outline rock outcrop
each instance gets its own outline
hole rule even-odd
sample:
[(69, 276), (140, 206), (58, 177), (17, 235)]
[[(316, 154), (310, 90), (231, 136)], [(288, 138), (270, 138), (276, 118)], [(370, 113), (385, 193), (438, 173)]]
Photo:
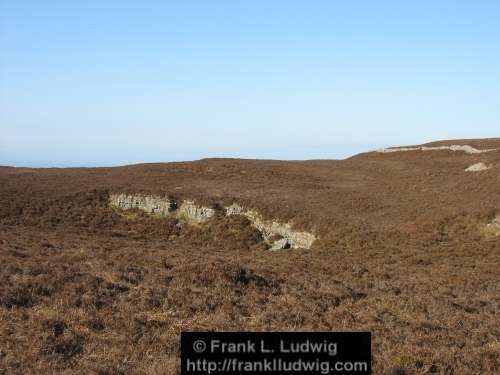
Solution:
[(488, 149), (480, 150), (468, 145), (452, 145), (450, 146), (431, 146), (407, 147), (387, 148), (379, 150), (376, 150), (376, 152), (383, 153), (403, 152), (408, 151), (432, 151), (447, 150), (457, 152), (455, 151), (460, 151), (464, 152), (468, 154), (477, 154), (491, 152), (498, 149)]
[(177, 217), (186, 221), (190, 223), (200, 223), (204, 222), (208, 220), (215, 215), (215, 210), (211, 208), (196, 205), (193, 201), (183, 201), (178, 210)]
[[(281, 237), (281, 239), (273, 243), (273, 247), (280, 245), (284, 248), (290, 247), (293, 248), (310, 248), (316, 238), (312, 233), (297, 231), (293, 230), (291, 224), (287, 223), (280, 223), (276, 221), (265, 220), (255, 211), (251, 210), (247, 210), (237, 204), (233, 204), (230, 206), (226, 207), (226, 214), (229, 215), (236, 215), (235, 214), (244, 216), (259, 230), (266, 241), (271, 242), (273, 237), (277, 236)], [(283, 238), (286, 241), (282, 241)]]
[(271, 247), (269, 250), (273, 251), (291, 248), (291, 245), (288, 239), (284, 238), (282, 238), (273, 242)]
[(164, 197), (139, 194), (110, 194), (109, 201), (110, 206), (125, 210), (137, 208), (150, 214), (155, 214), (164, 217), (169, 216), (177, 207), (175, 201)]
[(109, 200), (110, 206), (125, 210), (134, 209), (138, 209), (150, 214), (156, 215), (163, 217), (173, 216), (190, 223), (201, 223), (206, 221), (215, 215), (215, 210), (210, 208), (196, 205), (194, 202), (185, 200), (179, 204), (174, 200), (159, 196), (139, 194), (111, 194)]
[[(197, 224), (205, 222), (214, 216), (216, 212), (213, 208), (197, 205), (193, 201), (185, 200), (179, 204), (174, 200), (164, 197), (140, 194), (111, 194), (109, 198), (109, 206), (124, 210), (137, 209), (162, 217), (175, 217), (190, 224)], [(275, 250), (291, 248), (303, 248), (307, 249), (311, 247), (316, 238), (314, 235), (308, 232), (293, 230), (291, 223), (283, 223), (273, 220), (264, 220), (260, 214), (253, 210), (248, 210), (235, 203), (224, 208), (226, 215), (241, 215), (247, 218), (251, 222), (254, 227), (258, 229), (265, 241), (271, 245), (271, 250)]]

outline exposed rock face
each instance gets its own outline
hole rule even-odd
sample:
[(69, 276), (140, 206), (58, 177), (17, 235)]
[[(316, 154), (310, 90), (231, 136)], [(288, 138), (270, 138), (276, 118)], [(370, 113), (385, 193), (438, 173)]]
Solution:
[(289, 242), (285, 237), (274, 242), (270, 250), (273, 251), (290, 248), (291, 246)]
[(465, 171), (470, 172), (478, 172), (490, 169), (491, 167), (481, 162), (472, 165), (465, 169)]
[(150, 214), (155, 214), (162, 217), (173, 216), (191, 223), (200, 223), (206, 221), (215, 214), (215, 210), (205, 207), (195, 205), (193, 201), (184, 201), (179, 205), (173, 200), (164, 197), (138, 194), (111, 194), (109, 200), (110, 206), (125, 210), (134, 209), (139, 209)]
[(111, 206), (125, 210), (137, 208), (151, 214), (156, 214), (163, 217), (170, 215), (176, 208), (176, 202), (164, 197), (139, 194), (111, 194), (109, 200)]
[(495, 149), (491, 149), (479, 150), (468, 145), (452, 145), (450, 146), (441, 146), (427, 147), (429, 146), (413, 147), (389, 148), (378, 150), (375, 152), (386, 153), (398, 152), (413, 151), (426, 151), (445, 150), (454, 151), (454, 152), (458, 151), (462, 151), (468, 154), (476, 154), (489, 152), (497, 150)]
[(194, 202), (190, 201), (183, 201), (178, 211), (177, 216), (180, 218), (184, 219), (188, 222), (193, 223), (201, 223), (206, 221), (215, 215), (215, 210), (207, 207), (201, 206), (197, 206)]
[(239, 205), (235, 203), (231, 205), (226, 207), (226, 214), (229, 215), (243, 215), (243, 214), (245, 210)]
[[(214, 216), (216, 212), (214, 209), (197, 205), (192, 201), (185, 200), (180, 205), (173, 200), (164, 197), (139, 194), (111, 194), (109, 200), (110, 206), (124, 210), (133, 209), (139, 209), (151, 214), (155, 214), (164, 217), (170, 216), (178, 218), (192, 224), (197, 224), (205, 222)], [(288, 223), (282, 223), (270, 220), (265, 220), (255, 211), (251, 210), (247, 210), (237, 204), (233, 204), (224, 208), (226, 215), (241, 215), (249, 219), (253, 226), (260, 231), (264, 240), (271, 245), (271, 250), (275, 250), (291, 248), (303, 248), (307, 249), (311, 247), (316, 238), (313, 234), (306, 232), (296, 231), (292, 229), (292, 225)], [(280, 238), (274, 241), (275, 236)]]
[[(271, 242), (271, 238), (274, 236), (279, 236), (286, 240), (286, 243), (292, 248), (310, 248), (316, 238), (312, 233), (295, 231), (289, 223), (281, 223), (274, 221), (265, 220), (256, 212), (252, 210), (246, 210), (242, 207), (236, 204), (232, 204), (231, 206), (226, 207), (226, 214), (229, 215), (236, 215), (234, 214), (242, 215), (249, 219), (256, 228), (261, 232), (263, 237), (266, 241)], [(285, 246), (284, 242), (279, 243)], [(277, 243), (276, 246), (280, 246)]]

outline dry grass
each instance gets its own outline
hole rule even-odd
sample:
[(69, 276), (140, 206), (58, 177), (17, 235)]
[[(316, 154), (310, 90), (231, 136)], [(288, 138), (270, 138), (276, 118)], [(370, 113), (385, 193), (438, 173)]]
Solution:
[[(296, 163), (261, 162), (264, 171), (244, 174), (247, 187), (240, 184), (240, 169), (252, 171), (257, 162), (216, 161), (168, 166), (144, 166), (125, 169), (136, 173), (129, 176), (122, 170), (21, 170), (5, 168), (0, 170), (0, 374), (173, 374), (178, 371), (180, 330), (299, 330), (369, 331), (373, 332), (374, 374), (492, 374), (500, 372), (500, 327), (498, 323), (500, 244), (497, 237), (485, 236), (478, 229), (499, 211), (498, 176), (493, 168), (473, 181), (468, 173), (455, 183), (448, 180), (457, 177), (470, 162), (460, 155), (420, 156), (405, 155), (365, 155), (345, 163), (370, 166), (365, 179), (374, 180), (377, 173), (390, 181), (367, 183), (358, 179), (360, 168), (351, 176), (341, 170), (333, 172), (336, 185), (327, 176), (324, 162)], [(149, 177), (153, 191), (160, 180), (171, 181), (171, 174), (184, 187), (190, 175), (194, 182), (185, 196), (206, 193), (205, 200), (224, 202), (232, 194), (247, 204), (314, 228), (320, 233), (320, 239), (311, 250), (268, 252), (258, 233), (243, 217), (218, 218), (197, 227), (182, 226), (176, 221), (149, 217), (139, 212), (120, 214), (107, 207), (108, 189), (146, 186)], [(224, 170), (224, 174), (215, 177), (222, 190), (213, 190), (211, 173)], [(212, 172), (199, 175), (192, 171), (203, 170), (212, 163)], [(253, 191), (257, 178), (268, 183)], [(437, 181), (444, 181), (440, 195)], [(410, 181), (399, 180), (406, 173)], [(181, 167), (190, 171), (175, 172)], [(281, 181), (286, 174), (288, 185)]]

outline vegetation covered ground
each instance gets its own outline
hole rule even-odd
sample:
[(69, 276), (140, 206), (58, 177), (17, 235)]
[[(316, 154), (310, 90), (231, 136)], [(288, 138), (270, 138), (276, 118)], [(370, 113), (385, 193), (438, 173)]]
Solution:
[[(411, 152), (383, 154), (366, 153), (347, 160), (294, 162), (218, 159), (182, 163), (152, 164), (116, 168), (56, 169), (0, 168), (0, 374), (176, 374), (179, 366), (179, 333), (183, 330), (265, 330), (372, 331), (374, 374), (492, 374), (500, 372), (500, 327), (498, 323), (500, 295), (500, 237), (484, 229), (500, 211), (500, 151), (475, 155), (449, 151)], [(173, 219), (161, 219), (136, 211), (119, 212), (108, 207), (108, 194), (118, 191), (136, 191), (191, 199), (213, 207), (235, 201), (259, 211), (263, 216), (293, 222), (295, 227), (317, 233), (318, 239), (311, 249), (268, 251), (258, 231), (244, 218), (219, 216), (199, 226), (190, 226)], [(462, 141), (480, 149), (500, 147), (499, 140)], [(482, 172), (464, 172), (467, 167), (480, 161), (494, 166)]]

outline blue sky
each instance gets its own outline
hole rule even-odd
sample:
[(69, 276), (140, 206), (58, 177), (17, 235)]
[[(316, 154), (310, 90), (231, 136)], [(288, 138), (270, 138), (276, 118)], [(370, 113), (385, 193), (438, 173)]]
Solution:
[(339, 158), (374, 147), (420, 143), (438, 139), (500, 137), (500, 1), (283, 1), (279, 0), (225, 1), (44, 1), (0, 0), (0, 165), (51, 166), (114, 165), (153, 161), (188, 160), (215, 156), (287, 159)]

